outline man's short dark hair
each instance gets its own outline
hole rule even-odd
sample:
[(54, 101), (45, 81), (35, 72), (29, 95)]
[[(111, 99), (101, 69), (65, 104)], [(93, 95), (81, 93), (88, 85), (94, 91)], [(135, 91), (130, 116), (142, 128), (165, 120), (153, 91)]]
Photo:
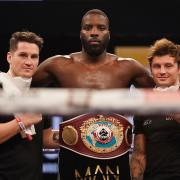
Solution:
[(17, 44), (20, 42), (25, 42), (32, 43), (36, 44), (39, 48), (39, 50), (41, 50), (43, 46), (44, 40), (43, 42), (43, 38), (33, 32), (27, 31), (21, 31), (13, 33), (10, 39), (9, 44), (9, 51), (15, 51), (17, 48)]

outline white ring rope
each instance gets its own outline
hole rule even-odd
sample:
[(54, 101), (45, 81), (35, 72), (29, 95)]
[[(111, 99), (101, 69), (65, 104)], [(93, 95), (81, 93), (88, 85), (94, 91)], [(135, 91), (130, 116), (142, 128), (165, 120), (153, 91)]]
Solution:
[(128, 89), (118, 89), (102, 90), (78, 89), (52, 88), (54, 89), (47, 88), (39, 89), (33, 88), (29, 92), (22, 95), (5, 94), (3, 91), (0, 91), (0, 114), (8, 114), (20, 112), (39, 112), (47, 114), (51, 114), (70, 115), (94, 111), (99, 112), (106, 111), (110, 111), (122, 113), (139, 114), (143, 114), (180, 112), (180, 92), (155, 92), (150, 90), (144, 89), (135, 89), (131, 91)]

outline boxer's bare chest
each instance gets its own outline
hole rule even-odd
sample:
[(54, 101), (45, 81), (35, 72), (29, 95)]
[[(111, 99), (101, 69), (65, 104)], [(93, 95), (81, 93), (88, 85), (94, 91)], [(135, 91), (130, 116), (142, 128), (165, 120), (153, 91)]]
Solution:
[(60, 69), (56, 71), (55, 76), (58, 83), (61, 87), (82, 88), (95, 88), (100, 89), (121, 88), (125, 88), (129, 87), (132, 77), (131, 73), (130, 73), (126, 70), (119, 68), (114, 65), (107, 65), (96, 67), (85, 66), (81, 64), (73, 64)]

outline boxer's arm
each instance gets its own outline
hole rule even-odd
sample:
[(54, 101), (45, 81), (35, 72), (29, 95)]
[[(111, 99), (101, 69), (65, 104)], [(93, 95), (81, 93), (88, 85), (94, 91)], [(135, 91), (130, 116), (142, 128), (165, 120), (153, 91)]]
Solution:
[(50, 71), (52, 67), (51, 68), (52, 64), (52, 59), (51, 58), (44, 61), (38, 66), (37, 70), (33, 76), (32, 79), (31, 87), (36, 87), (44, 85), (46, 85), (51, 82), (51, 78)]
[(47, 128), (49, 129), (44, 129), (43, 132), (43, 146), (44, 148), (53, 149), (58, 149), (59, 147), (59, 137), (58, 139), (59, 135), (59, 131), (52, 130), (52, 128)]
[(134, 74), (135, 72), (134, 84), (136, 87), (145, 88), (150, 88), (154, 87), (155, 84), (151, 75), (149, 71), (140, 63), (136, 61), (132, 62), (134, 63)]
[(131, 174), (132, 180), (143, 180), (143, 177), (146, 165), (146, 161), (145, 144), (145, 136), (142, 134), (137, 134), (136, 136), (135, 134), (134, 143), (134, 147), (130, 163)]

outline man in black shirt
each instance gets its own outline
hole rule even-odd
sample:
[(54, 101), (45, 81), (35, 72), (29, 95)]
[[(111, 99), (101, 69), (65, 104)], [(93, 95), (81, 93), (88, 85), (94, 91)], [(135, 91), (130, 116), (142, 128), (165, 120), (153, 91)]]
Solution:
[[(58, 147), (58, 144), (52, 141), (52, 133), (49, 121), (42, 120), (42, 114), (37, 114), (24, 113), (22, 114), (17, 114), (6, 116), (4, 115), (0, 115), (0, 180), (42, 180), (42, 144), (47, 147)], [(39, 53), (42, 47), (43, 39), (34, 33), (27, 31), (17, 32), (13, 33), (10, 40), (10, 44), (9, 51), (7, 55), (7, 59), (9, 64), (9, 69), (7, 73), (0, 72), (0, 83), (2, 88), (4, 92), (8, 94), (19, 95), (23, 92), (28, 90), (31, 82), (32, 76), (35, 72), (37, 68), (39, 60)]]
[[(133, 180), (180, 180), (180, 133), (179, 114), (166, 114), (164, 115), (136, 116), (135, 115), (134, 122), (134, 131), (135, 135), (134, 144), (134, 150), (132, 155), (131, 164), (131, 172)], [(180, 81), (179, 83), (180, 63), (180, 53), (179, 46), (170, 41), (166, 39), (160, 39), (151, 47), (150, 52), (148, 59), (150, 64), (150, 67), (156, 86), (153, 91), (179, 91)]]

